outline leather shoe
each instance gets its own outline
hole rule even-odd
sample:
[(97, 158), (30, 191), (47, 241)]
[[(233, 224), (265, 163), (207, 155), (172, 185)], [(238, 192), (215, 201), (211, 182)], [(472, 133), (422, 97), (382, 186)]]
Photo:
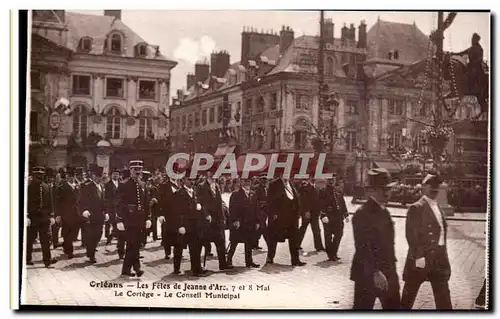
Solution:
[(74, 255), (72, 254), (67, 254), (67, 258), (69, 259), (73, 259), (74, 257)]
[(141, 277), (144, 273), (144, 271), (143, 270), (140, 270), (136, 271), (136, 273), (137, 277)]
[(27, 261), (26, 264), (29, 265), (33, 265), (35, 264), (31, 261)]
[(306, 264), (307, 263), (300, 261), (296, 261), (298, 262), (294, 262), (293, 261), (292, 266), (305, 266)]
[(233, 269), (234, 268), (233, 265), (228, 265), (230, 264), (223, 266), (219, 267), (220, 271), (221, 270)]
[(259, 264), (253, 263), (249, 263), (251, 264), (247, 264), (246, 267), (249, 268), (259, 268), (260, 266)]
[(132, 272), (122, 272), (121, 275), (123, 276), (134, 277), (136, 274)]
[(124, 255), (119, 255), (119, 259), (124, 259)]
[(97, 262), (95, 258), (91, 258), (91, 260), (90, 258), (88, 262), (92, 264), (98, 263)]
[(173, 274), (176, 274), (177, 275), (181, 273), (180, 270), (175, 270), (174, 269)]
[(266, 262), (266, 264), (274, 264), (274, 263), (273, 259), (267, 259)]

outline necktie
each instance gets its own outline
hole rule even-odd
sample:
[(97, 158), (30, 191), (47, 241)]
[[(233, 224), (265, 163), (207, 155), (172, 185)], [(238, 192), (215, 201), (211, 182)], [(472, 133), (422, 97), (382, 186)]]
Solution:
[(137, 199), (137, 209), (140, 211), (142, 211), (141, 198), (141, 194), (139, 184), (140, 183), (136, 182)]
[(39, 192), (40, 196), (40, 209), (44, 208), (43, 207), (43, 188), (41, 182), (40, 184)]
[(291, 189), (290, 188), (289, 184), (285, 184), (285, 188), (287, 196), (289, 199), (293, 200), (294, 196), (293, 198), (293, 193)]

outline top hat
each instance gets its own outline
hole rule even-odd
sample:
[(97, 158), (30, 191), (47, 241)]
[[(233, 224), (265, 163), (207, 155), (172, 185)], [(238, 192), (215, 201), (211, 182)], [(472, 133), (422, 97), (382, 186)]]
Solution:
[(427, 174), (425, 178), (423, 179), (422, 183), (423, 185), (427, 184), (434, 188), (438, 188), (441, 184), (442, 182), (441, 178), (436, 174), (437, 175), (431, 174)]
[(115, 173), (120, 173), (120, 169), (117, 167), (115, 167), (109, 172), (113, 173), (117, 172)]
[(387, 169), (383, 168), (373, 168), (368, 171), (368, 175), (371, 181), (371, 186), (376, 188), (385, 187), (391, 182), (391, 178), (390, 174)]
[(89, 168), (90, 172), (96, 175), (97, 176), (101, 176), (103, 172), (103, 167), (101, 167), (97, 165), (93, 165), (93, 166)]

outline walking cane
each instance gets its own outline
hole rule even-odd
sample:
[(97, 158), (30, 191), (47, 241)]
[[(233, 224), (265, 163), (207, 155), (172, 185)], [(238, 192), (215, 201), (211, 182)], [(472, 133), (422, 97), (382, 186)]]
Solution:
[(205, 246), (204, 248), (204, 256), (203, 265), (203, 269), (205, 269), (207, 257), (207, 250)]

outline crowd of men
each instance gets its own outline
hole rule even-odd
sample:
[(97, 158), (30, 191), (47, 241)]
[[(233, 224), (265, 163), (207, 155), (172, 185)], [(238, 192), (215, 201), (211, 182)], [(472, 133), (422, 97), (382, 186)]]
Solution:
[[(265, 176), (249, 179), (238, 179), (233, 181), (235, 188), (230, 197), (228, 206), (223, 202), (221, 188), (210, 171), (192, 178), (188, 168), (184, 178), (174, 180), (163, 174), (153, 174), (144, 170), (142, 160), (131, 161), (128, 170), (113, 170), (109, 181), (102, 181), (102, 168), (94, 165), (88, 170), (68, 168), (59, 172), (57, 181), (46, 174), (46, 168), (33, 167), (28, 184), (27, 235), (27, 264), (32, 265), (32, 247), (37, 236), (41, 244), (44, 264), (48, 267), (57, 261), (51, 257), (51, 242), (55, 249), (59, 244), (58, 230), (62, 226), (63, 250), (68, 259), (73, 258), (73, 247), (79, 233), (86, 250), (89, 263), (96, 263), (95, 252), (104, 233), (108, 245), (116, 238), (118, 258), (123, 259), (122, 276), (143, 276), (140, 260), (140, 251), (151, 234), (154, 240), (161, 238), (166, 260), (173, 256), (173, 272), (179, 275), (184, 248), (189, 250), (191, 273), (195, 276), (202, 276), (205, 272), (206, 257), (212, 255), (210, 247), (215, 246), (220, 270), (233, 269), (233, 257), (239, 243), (244, 244), (246, 267), (254, 268), (261, 267), (252, 259), (252, 249), (261, 249), (259, 242), (262, 237), (268, 249), (266, 264), (274, 264), (277, 244), (288, 240), (291, 264), (295, 266), (307, 265), (298, 256), (307, 226), (311, 225), (316, 251), (325, 251), (328, 260), (339, 261), (338, 251), (348, 213), (342, 192), (342, 185), (333, 178), (329, 179), (324, 187), (318, 187), (313, 179), (294, 181), (279, 177), (269, 182)], [(448, 283), (451, 273), (446, 246), (446, 219), (436, 200), (441, 181), (437, 175), (428, 175), (422, 183), (425, 195), (409, 208), (406, 224), (406, 235), (409, 247), (403, 275), (405, 283), (401, 296), (394, 247), (394, 225), (389, 212), (383, 205), (390, 179), (389, 173), (383, 169), (371, 169), (369, 173), (371, 186), (368, 200), (354, 215), (352, 220), (355, 244), (355, 251), (351, 271), (351, 280), (355, 282), (354, 309), (371, 309), (378, 297), (385, 309), (411, 309), (420, 286), (425, 281), (431, 281), (437, 308), (452, 309)], [(228, 228), (230, 235), (227, 242), (225, 233)], [(323, 225), (323, 239), (320, 228), (320, 221)], [(205, 260), (201, 260), (203, 247)], [(162, 233), (157, 234), (158, 225)]]

